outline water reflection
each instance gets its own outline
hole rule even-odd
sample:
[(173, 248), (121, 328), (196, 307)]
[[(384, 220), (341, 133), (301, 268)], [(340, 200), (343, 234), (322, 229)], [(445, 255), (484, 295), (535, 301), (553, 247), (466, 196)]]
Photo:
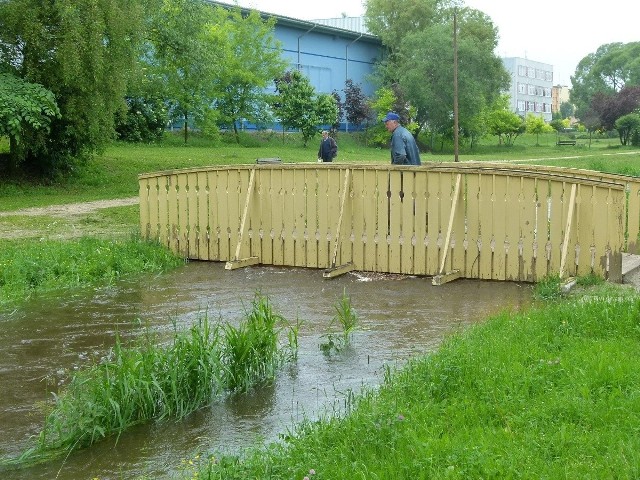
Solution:
[[(351, 274), (327, 281), (318, 270), (260, 267), (226, 271), (221, 263), (195, 262), (171, 273), (137, 281), (121, 282), (110, 288), (79, 290), (70, 295), (37, 298), (16, 312), (0, 315), (0, 383), (4, 391), (0, 398), (1, 456), (16, 456), (28, 446), (29, 437), (38, 433), (42, 425), (42, 414), (38, 407), (67, 373), (100, 358), (113, 344), (117, 331), (126, 342), (145, 332), (146, 327), (168, 338), (175, 328), (188, 328), (204, 314), (230, 322), (240, 321), (258, 291), (268, 296), (276, 312), (291, 321), (301, 320), (299, 357), (295, 365), (286, 367), (273, 385), (262, 387), (245, 395), (226, 397), (178, 422), (170, 420), (136, 427), (116, 440), (110, 439), (63, 459), (17, 472), (2, 472), (3, 478), (116, 479), (147, 475), (153, 478), (168, 477), (184, 459), (200, 448), (233, 451), (244, 446), (275, 440), (298, 422), (344, 408), (346, 396), (364, 386), (375, 386), (382, 380), (385, 367), (401, 365), (407, 358), (433, 350), (445, 334), (505, 308), (517, 308), (529, 302), (532, 287), (522, 284), (461, 280), (434, 288), (429, 278), (379, 277)], [(335, 305), (346, 290), (360, 321), (349, 350), (328, 358), (318, 347), (328, 332)]]

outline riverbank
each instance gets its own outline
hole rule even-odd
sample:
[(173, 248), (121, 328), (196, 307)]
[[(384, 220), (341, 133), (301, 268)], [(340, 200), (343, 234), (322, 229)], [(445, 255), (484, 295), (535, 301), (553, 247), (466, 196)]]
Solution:
[(354, 401), (348, 415), (305, 424), (281, 442), (234, 457), (210, 455), (191, 471), (194, 478), (214, 479), (247, 478), (341, 479), (345, 478), (428, 479), (513, 478), (639, 478), (640, 466), (640, 358), (637, 354), (640, 344), (640, 301), (632, 288), (616, 288), (606, 284), (595, 290), (584, 291), (560, 302), (544, 305), (521, 313), (506, 312), (449, 338), (433, 355), (415, 359), (407, 367), (387, 375), (386, 383), (377, 391), (371, 391)]

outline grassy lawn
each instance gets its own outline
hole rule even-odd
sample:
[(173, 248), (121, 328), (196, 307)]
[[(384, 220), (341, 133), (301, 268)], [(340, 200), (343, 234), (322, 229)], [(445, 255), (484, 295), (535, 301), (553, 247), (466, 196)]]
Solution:
[[(138, 196), (138, 174), (165, 170), (214, 165), (255, 164), (257, 158), (279, 157), (285, 163), (316, 162), (317, 142), (304, 147), (299, 136), (261, 133), (256, 135), (243, 134), (241, 146), (225, 139), (215, 142), (192, 136), (186, 146), (179, 135), (169, 134), (161, 144), (145, 145), (114, 143), (101, 155), (97, 156), (72, 176), (62, 181), (49, 185), (0, 181), (0, 212), (28, 207)], [(501, 161), (580, 168), (635, 175), (640, 175), (640, 149), (620, 146), (616, 138), (593, 141), (590, 147), (555, 146), (556, 134), (546, 134), (537, 139), (532, 135), (521, 135), (512, 146), (496, 145), (495, 137), (486, 139), (472, 150), (460, 148), (459, 161)], [(339, 151), (337, 161), (352, 163), (389, 163), (389, 151), (385, 149), (367, 146), (362, 134), (342, 134), (338, 135)], [(436, 151), (421, 154), (423, 162), (450, 162), (455, 159), (451, 151)]]

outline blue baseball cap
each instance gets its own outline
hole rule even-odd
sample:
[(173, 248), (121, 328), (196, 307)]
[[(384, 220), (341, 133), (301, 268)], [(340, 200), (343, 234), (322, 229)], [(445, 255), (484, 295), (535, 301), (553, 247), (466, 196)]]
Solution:
[(393, 112), (388, 112), (386, 116), (384, 117), (383, 122), (386, 122), (390, 120), (394, 120), (399, 121), (400, 118), (399, 115)]

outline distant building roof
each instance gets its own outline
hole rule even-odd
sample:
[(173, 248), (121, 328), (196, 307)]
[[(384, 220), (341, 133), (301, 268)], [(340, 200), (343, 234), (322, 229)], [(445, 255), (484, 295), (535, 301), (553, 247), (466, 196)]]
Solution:
[(346, 30), (354, 31), (360, 33), (367, 34), (371, 34), (365, 26), (364, 17), (344, 17), (323, 19), (317, 19), (311, 20), (311, 22), (325, 25)]

